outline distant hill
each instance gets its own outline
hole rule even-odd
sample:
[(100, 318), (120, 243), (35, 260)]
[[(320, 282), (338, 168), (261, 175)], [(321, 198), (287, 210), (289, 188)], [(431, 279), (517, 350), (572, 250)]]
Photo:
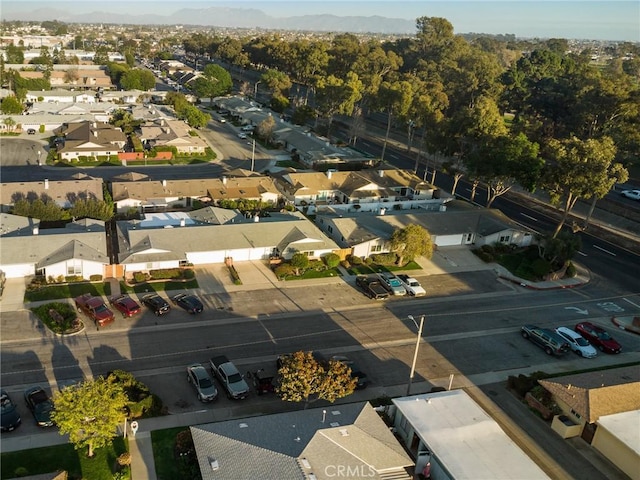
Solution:
[(180, 9), (168, 17), (151, 13), (147, 15), (131, 15), (101, 11), (79, 14), (74, 14), (52, 7), (17, 13), (0, 13), (1, 19), (7, 21), (19, 20), (26, 21), (37, 21), (56, 20), (66, 23), (95, 23), (153, 25), (173, 25), (177, 24), (235, 28), (256, 28), (311, 31), (397, 34), (412, 34), (416, 32), (415, 20), (369, 16), (308, 15), (289, 17), (272, 17), (257, 9), (220, 7), (210, 7), (199, 9)]

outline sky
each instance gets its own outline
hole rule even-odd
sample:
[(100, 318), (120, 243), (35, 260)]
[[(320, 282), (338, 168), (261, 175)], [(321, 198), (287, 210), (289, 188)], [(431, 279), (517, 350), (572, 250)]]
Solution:
[(182, 8), (205, 8), (211, 6), (258, 9), (273, 17), (286, 17), (325, 13), (341, 16), (380, 16), (413, 20), (421, 16), (444, 17), (452, 23), (456, 33), (512, 33), (519, 37), (562, 38), (617, 40), (640, 42), (640, 0), (566, 0), (562, 1), (540, 0), (398, 0), (327, 0), (322, 2), (315, 0), (282, 1), (264, 0), (110, 0), (57, 1), (29, 0), (0, 0), (0, 12), (31, 11), (44, 7), (71, 12), (113, 11), (122, 13), (141, 14), (152, 10), (154, 14), (168, 15)]

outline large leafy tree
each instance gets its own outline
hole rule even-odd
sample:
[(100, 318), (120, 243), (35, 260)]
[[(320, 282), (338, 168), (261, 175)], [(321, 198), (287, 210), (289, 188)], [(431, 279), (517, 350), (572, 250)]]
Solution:
[(121, 87), (127, 90), (142, 90), (146, 91), (155, 87), (155, 78), (152, 72), (146, 69), (130, 69), (132, 70), (125, 71), (120, 78), (120, 83)]
[(269, 69), (260, 77), (260, 81), (264, 83), (274, 95), (278, 96), (282, 95), (288, 91), (292, 84), (289, 76), (282, 72), (273, 69)]
[(578, 199), (602, 198), (609, 192), (616, 183), (624, 183), (628, 178), (628, 171), (620, 164), (614, 162), (616, 148), (611, 138), (591, 139), (585, 141), (573, 137), (565, 140), (552, 140), (549, 144), (549, 153), (550, 157), (543, 176), (543, 187), (549, 194), (553, 204), (560, 206), (562, 213), (561, 219), (554, 232), (553, 237), (557, 236)]
[(381, 162), (384, 158), (392, 124), (393, 117), (406, 117), (411, 107), (413, 96), (412, 84), (408, 81), (394, 81), (392, 82), (386, 81), (381, 84), (376, 97), (376, 103), (377, 109), (387, 114), (387, 126), (381, 154)]
[(68, 434), (70, 442), (74, 445), (76, 449), (88, 448), (88, 456), (93, 457), (95, 449), (108, 445), (116, 435), (117, 426), (126, 418), (124, 413), (128, 400), (121, 385), (113, 376), (108, 378), (100, 377), (61, 390), (54, 395), (53, 400), (55, 409), (52, 413), (52, 419), (58, 425), (61, 435)]
[(410, 224), (404, 228), (395, 230), (392, 234), (389, 243), (391, 248), (398, 256), (398, 264), (404, 265), (405, 261), (411, 261), (418, 257), (423, 256), (427, 258), (431, 258), (433, 254), (433, 243), (429, 232), (421, 226), (414, 224)]
[(15, 96), (11, 95), (1, 100), (0, 109), (3, 114), (20, 114), (23, 112), (24, 108), (21, 102), (15, 97)]
[(332, 360), (326, 362), (320, 362), (309, 352), (298, 351), (292, 354), (281, 357), (282, 362), (278, 372), (279, 376), (279, 383), (276, 391), (282, 400), (293, 402), (305, 402), (305, 409), (309, 404), (319, 400), (326, 400), (332, 403), (337, 399), (345, 397), (353, 393), (358, 380), (352, 377), (350, 367), (344, 363)]
[(316, 89), (316, 105), (319, 115), (328, 119), (327, 135), (329, 134), (333, 118), (337, 114), (352, 115), (355, 104), (361, 97), (362, 85), (355, 73), (350, 72), (344, 81), (331, 75), (327, 78), (319, 79)]
[(214, 97), (220, 96), (229, 93), (232, 87), (232, 81), (230, 73), (226, 70), (218, 65), (214, 64), (207, 64), (203, 71), (203, 75), (197, 78), (193, 82), (192, 87), (195, 93), (200, 97), (209, 97), (212, 103)]

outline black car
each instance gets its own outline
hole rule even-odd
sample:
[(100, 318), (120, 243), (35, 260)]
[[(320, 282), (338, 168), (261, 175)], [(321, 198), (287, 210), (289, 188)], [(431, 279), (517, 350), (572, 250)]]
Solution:
[(365, 388), (369, 385), (369, 380), (366, 373), (362, 372), (358, 366), (354, 361), (347, 357), (342, 355), (335, 355), (331, 357), (331, 360), (340, 362), (348, 366), (351, 370), (351, 377), (357, 379), (356, 389), (360, 390)]
[(34, 386), (27, 389), (24, 393), (25, 402), (30, 410), (31, 410), (38, 426), (43, 427), (50, 427), (54, 426), (51, 416), (54, 407), (48, 395), (41, 386)]
[(182, 308), (186, 311), (192, 314), (201, 313), (203, 310), (203, 305), (199, 299), (194, 295), (182, 293), (174, 296), (172, 300), (174, 303)]
[(21, 418), (14, 404), (6, 391), (2, 390), (0, 393), (1, 420), (0, 425), (1, 431), (5, 432), (12, 431), (18, 427), (21, 423)]
[(142, 303), (155, 313), (156, 316), (160, 316), (165, 314), (169, 312), (171, 308), (167, 301), (159, 295), (154, 293), (155, 294), (147, 294), (142, 297)]

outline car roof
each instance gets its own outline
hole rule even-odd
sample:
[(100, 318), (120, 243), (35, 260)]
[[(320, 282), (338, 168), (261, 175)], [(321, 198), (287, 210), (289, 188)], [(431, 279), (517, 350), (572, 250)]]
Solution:
[(562, 326), (555, 329), (559, 332), (565, 333), (573, 338), (577, 338), (582, 336), (577, 332), (567, 327)]

